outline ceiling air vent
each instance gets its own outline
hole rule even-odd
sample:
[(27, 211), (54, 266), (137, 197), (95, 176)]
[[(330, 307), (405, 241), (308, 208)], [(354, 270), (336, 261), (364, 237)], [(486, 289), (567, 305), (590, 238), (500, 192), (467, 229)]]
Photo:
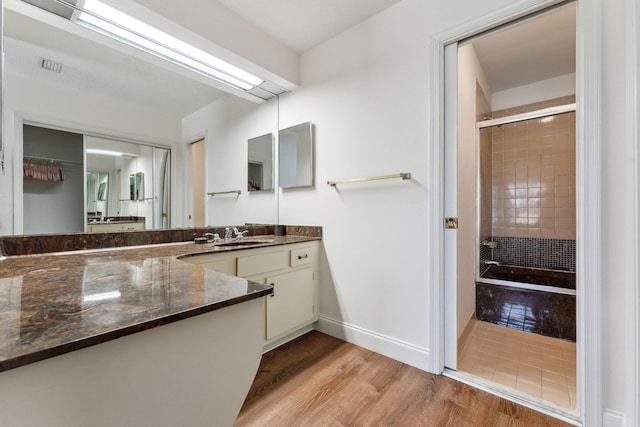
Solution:
[(59, 63), (49, 59), (43, 58), (41, 60), (41, 67), (46, 70), (54, 72), (60, 73), (62, 69), (62, 63)]

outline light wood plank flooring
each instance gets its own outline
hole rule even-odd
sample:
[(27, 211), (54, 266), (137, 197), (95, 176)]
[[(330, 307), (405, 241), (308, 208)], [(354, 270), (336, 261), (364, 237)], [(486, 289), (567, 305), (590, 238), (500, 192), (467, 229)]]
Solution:
[(445, 377), (433, 375), (370, 351), (315, 331), (307, 334), (264, 355), (257, 375), (235, 425), (242, 426), (452, 426), (570, 426), (563, 422)]

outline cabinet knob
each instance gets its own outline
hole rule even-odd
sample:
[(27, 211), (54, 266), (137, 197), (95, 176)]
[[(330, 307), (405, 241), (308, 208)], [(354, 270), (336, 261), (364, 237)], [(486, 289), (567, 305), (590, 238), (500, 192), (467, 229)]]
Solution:
[(298, 255), (298, 258), (299, 260), (308, 258), (310, 256), (307, 254), (303, 255)]

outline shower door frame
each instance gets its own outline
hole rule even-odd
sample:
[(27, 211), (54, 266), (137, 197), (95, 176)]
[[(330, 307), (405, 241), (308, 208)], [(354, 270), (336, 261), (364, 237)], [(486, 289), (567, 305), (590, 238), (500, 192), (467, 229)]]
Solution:
[[(604, 0), (577, 0), (578, 7), (577, 28), (576, 94), (577, 98), (576, 131), (577, 224), (576, 237), (581, 243), (577, 249), (577, 275), (581, 291), (577, 299), (577, 365), (578, 419), (574, 421), (591, 426), (601, 426), (603, 418), (602, 364), (601, 295), (601, 170), (600, 162), (601, 140), (601, 114), (600, 100), (602, 48), (601, 43), (602, 28), (601, 16)], [(451, 340), (445, 331), (451, 330), (447, 323), (451, 302), (445, 285), (456, 272), (445, 254), (451, 244), (445, 244), (444, 221), (446, 200), (457, 195), (445, 193), (445, 153), (453, 135), (444, 134), (449, 128), (447, 116), (457, 105), (457, 98), (445, 92), (445, 82), (453, 77), (445, 64), (445, 46), (456, 45), (462, 40), (564, 2), (556, 0), (523, 0), (479, 17), (434, 35), (431, 40), (430, 59), (430, 113), (432, 125), (430, 158), (431, 217), (429, 227), (430, 309), (432, 351), (430, 370), (437, 373), (453, 374), (445, 370), (446, 347), (445, 340)], [(541, 407), (535, 407), (540, 410), (558, 415)], [(508, 398), (515, 400), (515, 396), (504, 394)]]
[[(508, 285), (528, 289), (537, 289), (524, 286), (515, 285), (510, 282), (494, 279), (480, 278), (480, 265), (481, 225), (482, 217), (481, 213), (482, 207), (481, 187), (482, 187), (481, 179), (482, 173), (481, 167), (480, 136), (481, 130), (490, 127), (525, 121), (533, 119), (547, 117), (565, 113), (576, 112), (576, 103), (565, 104), (502, 117), (494, 119), (489, 119), (476, 122), (475, 148), (476, 168), (476, 198), (475, 251), (475, 259), (476, 263), (475, 274), (475, 278), (476, 282), (481, 281), (501, 285)], [(575, 290), (571, 292), (567, 290), (559, 292), (573, 295), (577, 294)]]

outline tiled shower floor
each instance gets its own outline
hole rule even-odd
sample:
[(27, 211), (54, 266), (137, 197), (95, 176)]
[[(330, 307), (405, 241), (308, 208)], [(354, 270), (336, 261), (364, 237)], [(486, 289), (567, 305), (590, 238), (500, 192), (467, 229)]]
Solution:
[(460, 343), (461, 350), (458, 360), (458, 369), (523, 392), (535, 398), (539, 398), (570, 409), (576, 409), (576, 347), (575, 343), (516, 330), (476, 320), (471, 320), (470, 330), (464, 342)]

